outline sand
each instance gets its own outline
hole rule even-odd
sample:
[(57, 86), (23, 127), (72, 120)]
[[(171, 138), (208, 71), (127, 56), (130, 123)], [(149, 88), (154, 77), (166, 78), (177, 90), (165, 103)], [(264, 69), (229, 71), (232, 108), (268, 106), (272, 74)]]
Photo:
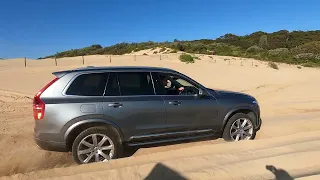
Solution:
[[(320, 86), (318, 82), (320, 78), (319, 69), (308, 68), (279, 64), (279, 70), (270, 69), (265, 62), (242, 58), (198, 55), (201, 59), (192, 64), (181, 63), (178, 59), (179, 54), (168, 54), (154, 55), (151, 49), (122, 56), (111, 56), (103, 55), (84, 56), (84, 63), (82, 57), (78, 57), (57, 59), (57, 67), (54, 59), (38, 60), (27, 60), (27, 67), (24, 67), (24, 59), (0, 60), (0, 136), (0, 179), (114, 179), (272, 179), (276, 177), (293, 177), (299, 179), (320, 179)], [(245, 92), (256, 97), (261, 107), (263, 123), (256, 140), (230, 143), (225, 142), (221, 139), (209, 139), (143, 148), (132, 152), (126, 157), (106, 163), (99, 163), (77, 166), (73, 161), (70, 153), (63, 153), (43, 151), (36, 146), (32, 139), (34, 123), (32, 115), (32, 97), (43, 86), (54, 77), (51, 72), (89, 65), (105, 66), (134, 65), (168, 67), (182, 72), (208, 87), (214, 89), (222, 89)], [(273, 173), (269, 170), (271, 166), (278, 168)], [(145, 53), (150, 55), (141, 55)]]

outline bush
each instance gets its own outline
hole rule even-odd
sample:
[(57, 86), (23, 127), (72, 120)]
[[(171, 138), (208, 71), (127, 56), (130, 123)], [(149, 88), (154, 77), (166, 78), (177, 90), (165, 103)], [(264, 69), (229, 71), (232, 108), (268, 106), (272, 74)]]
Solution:
[(291, 50), (293, 54), (311, 53), (316, 54), (320, 54), (320, 41), (315, 41), (307, 43), (306, 43), (295, 48), (294, 48)]
[(147, 55), (149, 54), (143, 53), (143, 55)]
[(268, 51), (268, 55), (271, 56), (285, 57), (290, 56), (290, 52), (289, 49), (285, 48), (276, 48), (278, 49), (273, 49)]
[(159, 52), (163, 52), (167, 50), (165, 49), (167, 48), (163, 47), (159, 50)]
[(270, 67), (277, 70), (279, 69), (277, 64), (273, 62), (269, 62), (268, 65)]
[(194, 63), (195, 62), (193, 57), (191, 55), (187, 54), (181, 54), (179, 57), (180, 61), (182, 62), (186, 62), (187, 64), (190, 63)]
[(298, 54), (294, 56), (295, 59), (304, 60), (314, 59), (315, 57), (316, 56), (312, 53), (300, 53), (302, 54)]
[(307, 67), (320, 67), (320, 64), (312, 62), (307, 62), (303, 64), (302, 65), (302, 66)]
[(153, 54), (157, 54), (159, 52), (155, 51), (154, 50)]
[(172, 51), (169, 52), (171, 53), (177, 53), (177, 51), (176, 50), (172, 50)]
[(250, 47), (245, 51), (248, 53), (256, 54), (266, 51), (264, 49), (258, 46), (255, 45)]

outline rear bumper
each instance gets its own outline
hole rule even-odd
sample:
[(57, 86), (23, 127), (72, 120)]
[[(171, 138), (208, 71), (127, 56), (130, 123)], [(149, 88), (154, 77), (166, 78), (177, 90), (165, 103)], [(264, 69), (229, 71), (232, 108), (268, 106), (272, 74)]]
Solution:
[(64, 142), (45, 141), (39, 139), (35, 137), (34, 139), (38, 147), (44, 150), (53, 151), (65, 152), (69, 151)]

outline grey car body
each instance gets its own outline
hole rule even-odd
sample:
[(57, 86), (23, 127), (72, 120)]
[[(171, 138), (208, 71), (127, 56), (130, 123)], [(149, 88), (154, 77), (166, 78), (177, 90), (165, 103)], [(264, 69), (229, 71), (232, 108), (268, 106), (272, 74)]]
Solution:
[[(59, 79), (41, 93), (40, 99), (45, 103), (45, 110), (43, 119), (35, 121), (34, 136), (36, 142), (42, 149), (56, 151), (71, 151), (72, 144), (78, 134), (85, 129), (92, 126), (105, 125), (112, 127), (118, 134), (122, 144), (130, 146), (146, 145), (155, 143), (187, 139), (200, 138), (210, 136), (217, 136), (221, 137), (224, 129), (229, 119), (235, 114), (240, 112), (248, 115), (252, 121), (254, 131), (258, 131), (261, 125), (260, 110), (256, 99), (249, 95), (241, 93), (210, 89), (205, 87), (196, 81), (189, 77), (172, 69), (151, 67), (88, 67), (52, 73)], [(100, 73), (104, 74), (107, 82), (111, 73), (122, 73), (127, 72), (133, 73), (138, 72), (150, 73), (152, 80), (154, 90), (154, 94), (146, 95), (128, 95), (106, 96), (105, 92), (108, 87), (104, 87), (104, 93), (100, 96), (89, 96), (67, 95), (66, 93), (71, 84), (81, 75), (85, 74)], [(153, 73), (168, 73), (181, 78), (185, 80), (199, 89), (199, 93), (194, 95), (158, 95), (154, 81)]]

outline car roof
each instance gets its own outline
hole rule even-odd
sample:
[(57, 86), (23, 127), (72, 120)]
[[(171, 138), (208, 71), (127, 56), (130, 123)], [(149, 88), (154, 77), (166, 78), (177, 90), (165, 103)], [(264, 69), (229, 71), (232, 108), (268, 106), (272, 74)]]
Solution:
[(77, 72), (94, 71), (156, 71), (173, 72), (177, 72), (173, 70), (172, 69), (160, 67), (142, 66), (86, 66), (88, 67), (83, 67), (70, 70), (61, 71), (53, 72), (54, 75), (58, 77), (60, 77), (66, 74), (73, 72)]

